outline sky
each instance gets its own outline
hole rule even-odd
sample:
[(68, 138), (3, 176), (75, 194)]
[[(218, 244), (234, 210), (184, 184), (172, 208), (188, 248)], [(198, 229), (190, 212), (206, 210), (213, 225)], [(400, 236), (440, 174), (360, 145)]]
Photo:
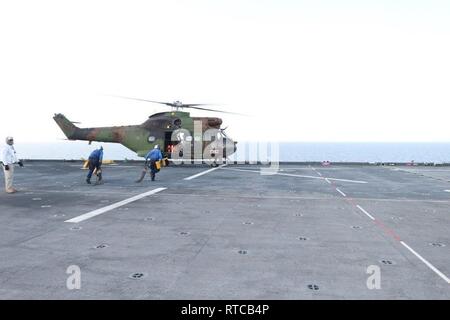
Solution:
[(329, 0), (297, 1), (280, 0), (102, 1), (0, 1), (0, 136), (13, 135), (17, 142), (45, 142), (60, 141), (64, 136), (52, 119), (53, 113), (63, 113), (71, 120), (81, 122), (81, 127), (140, 124), (152, 113), (168, 110), (159, 105), (115, 98), (108, 95), (120, 95), (160, 101), (180, 100), (186, 103), (212, 103), (214, 108), (248, 114), (246, 117), (191, 111), (193, 116), (221, 116), (230, 136), (239, 141), (417, 141), (450, 142), (450, 0), (333, 1)]

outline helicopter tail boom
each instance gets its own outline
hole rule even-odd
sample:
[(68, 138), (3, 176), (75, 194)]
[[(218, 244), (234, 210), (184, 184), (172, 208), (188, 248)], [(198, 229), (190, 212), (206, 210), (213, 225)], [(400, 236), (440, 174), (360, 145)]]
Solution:
[(92, 142), (92, 141), (105, 142), (115, 142), (122, 143), (124, 134), (124, 127), (112, 127), (90, 128), (80, 128), (75, 126), (74, 122), (70, 121), (62, 114), (55, 114), (54, 119), (65, 135), (68, 140), (82, 140)]
[(153, 148), (154, 144), (162, 144), (163, 141), (148, 142), (149, 133), (150, 134), (148, 130), (140, 125), (132, 126), (99, 127), (89, 128), (80, 128), (74, 125), (74, 123), (66, 118), (63, 114), (55, 114), (54, 119), (65, 135), (68, 140), (78, 140), (91, 142), (95, 141), (96, 142), (119, 143), (131, 150), (145, 155), (148, 151)]
[(76, 134), (77, 130), (79, 130), (80, 129), (76, 126), (62, 114), (56, 114), (53, 118), (65, 135), (69, 140), (73, 140)]

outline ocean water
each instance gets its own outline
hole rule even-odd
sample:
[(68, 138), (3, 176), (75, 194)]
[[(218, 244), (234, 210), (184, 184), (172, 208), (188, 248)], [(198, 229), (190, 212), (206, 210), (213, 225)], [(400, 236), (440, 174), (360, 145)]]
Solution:
[[(280, 161), (320, 161), (343, 162), (421, 162), (450, 163), (450, 143), (322, 143), (309, 142), (293, 143), (278, 143)], [(77, 160), (88, 157), (89, 153), (100, 145), (105, 148), (104, 159), (121, 160), (127, 159), (132, 160), (141, 159), (132, 151), (118, 144), (104, 143), (94, 143), (90, 146), (87, 142), (73, 141), (63, 141), (51, 143), (16, 143), (15, 147), (19, 158), (26, 159), (54, 159)], [(256, 143), (238, 143), (237, 153), (230, 158), (240, 161), (248, 160), (266, 160), (265, 156), (258, 157), (250, 150), (257, 150)], [(269, 149), (259, 144), (260, 150)]]
[(408, 162), (412, 161), (419, 162), (425, 162), (446, 163), (450, 162), (450, 143), (285, 143), (280, 145), (280, 158), (285, 161), (324, 161), (326, 160), (334, 162)]

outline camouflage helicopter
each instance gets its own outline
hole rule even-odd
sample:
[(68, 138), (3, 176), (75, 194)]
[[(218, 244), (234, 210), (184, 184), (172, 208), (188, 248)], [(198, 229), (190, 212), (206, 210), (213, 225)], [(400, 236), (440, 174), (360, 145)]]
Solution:
[(177, 163), (200, 163), (205, 162), (215, 166), (236, 151), (236, 142), (229, 138), (222, 127), (222, 119), (215, 117), (191, 117), (189, 112), (179, 111), (186, 108), (232, 114), (236, 113), (200, 107), (206, 104), (184, 104), (180, 101), (170, 102), (164, 102), (124, 97), (119, 97), (134, 100), (161, 104), (172, 107), (172, 111), (162, 112), (151, 115), (144, 123), (138, 125), (107, 127), (80, 128), (62, 114), (55, 114), (53, 118), (66, 136), (68, 140), (79, 140), (90, 141), (119, 143), (143, 157), (156, 145), (159, 145), (164, 156)]

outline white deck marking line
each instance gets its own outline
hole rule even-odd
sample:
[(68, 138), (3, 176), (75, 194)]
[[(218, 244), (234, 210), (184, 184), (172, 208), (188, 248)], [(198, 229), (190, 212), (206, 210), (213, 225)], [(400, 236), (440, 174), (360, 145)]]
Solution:
[(311, 167), (313, 171), (321, 177), (322, 177), (322, 174), (318, 171), (315, 169), (317, 168)]
[[(416, 252), (403, 241), (399, 242), (412, 253), (428, 267), (445, 281), (449, 284), (450, 284), (450, 279), (444, 274)], [(365, 214), (372, 220), (377, 220), (363, 208), (359, 205), (356, 205), (358, 209), (359, 209)], [(345, 197), (346, 197), (345, 193), (342, 192), (339, 188), (335, 188), (336, 190), (337, 191)], [(443, 190), (446, 192), (450, 192), (450, 190)], [(329, 183), (328, 179), (324, 179)]]
[(433, 271), (443, 279), (449, 284), (450, 284), (450, 279), (444, 274), (435, 267), (425, 259), (421, 256), (405, 243), (406, 242), (401, 241), (400, 243), (405, 247), (418, 258)]
[(215, 168), (209, 169), (205, 171), (199, 173), (183, 179), (184, 180), (191, 180), (204, 175), (219, 169), (227, 165), (228, 164), (224, 164), (220, 166)]
[(339, 189), (340, 188), (336, 188), (336, 192), (337, 190), (342, 196), (346, 197), (346, 194)]
[(157, 193), (167, 189), (168, 188), (159, 188), (152, 190), (135, 196), (116, 203), (110, 205), (90, 212), (65, 221), (65, 222), (74, 223), (78, 223), (99, 215), (115, 209), (128, 204), (139, 200), (146, 197)]
[[(291, 200), (289, 199), (296, 200), (306, 200), (329, 201), (329, 198), (322, 197), (306, 196), (291, 196), (293, 197), (285, 196), (281, 197), (273, 196), (246, 196), (238, 195), (240, 196), (233, 196), (237, 198), (248, 199), (282, 199)], [(363, 198), (357, 198), (352, 200), (370, 201), (397, 202), (406, 202), (435, 203), (439, 203), (450, 204), (450, 201), (441, 201), (419, 200), (415, 200), (393, 199), (385, 199)], [(201, 197), (205, 197), (201, 194), (197, 195), (193, 194), (187, 194), (172, 192), (166, 192), (161, 196), (180, 196)], [(227, 194), (220, 194), (220, 193), (214, 196), (223, 198)], [(347, 197), (347, 201), (348, 200), (352, 199)], [(107, 194), (113, 194), (112, 192)]]
[(330, 180), (335, 181), (346, 182), (362, 184), (366, 184), (367, 182), (368, 181), (351, 180), (347, 179), (331, 178), (326, 178), (314, 176), (297, 175), (291, 174), (277, 173), (277, 175), (287, 176), (298, 177), (311, 178), (324, 180), (331, 184)]
[[(329, 180), (354, 183), (363, 184), (369, 183), (367, 181), (351, 180), (345, 179), (331, 178), (327, 178), (315, 176), (303, 175), (290, 174), (284, 173), (279, 173), (279, 172), (275, 175), (287, 176), (305, 178), (317, 179), (322, 180)], [(248, 170), (231, 168), (227, 168), (223, 170), (240, 171), (245, 172), (260, 173), (260, 171), (258, 170)], [(330, 183), (331, 185), (331, 182), (327, 182)]]
[(359, 209), (365, 214), (372, 220), (375, 220), (375, 218), (371, 215), (364, 209), (359, 205), (357, 205), (358, 209)]

